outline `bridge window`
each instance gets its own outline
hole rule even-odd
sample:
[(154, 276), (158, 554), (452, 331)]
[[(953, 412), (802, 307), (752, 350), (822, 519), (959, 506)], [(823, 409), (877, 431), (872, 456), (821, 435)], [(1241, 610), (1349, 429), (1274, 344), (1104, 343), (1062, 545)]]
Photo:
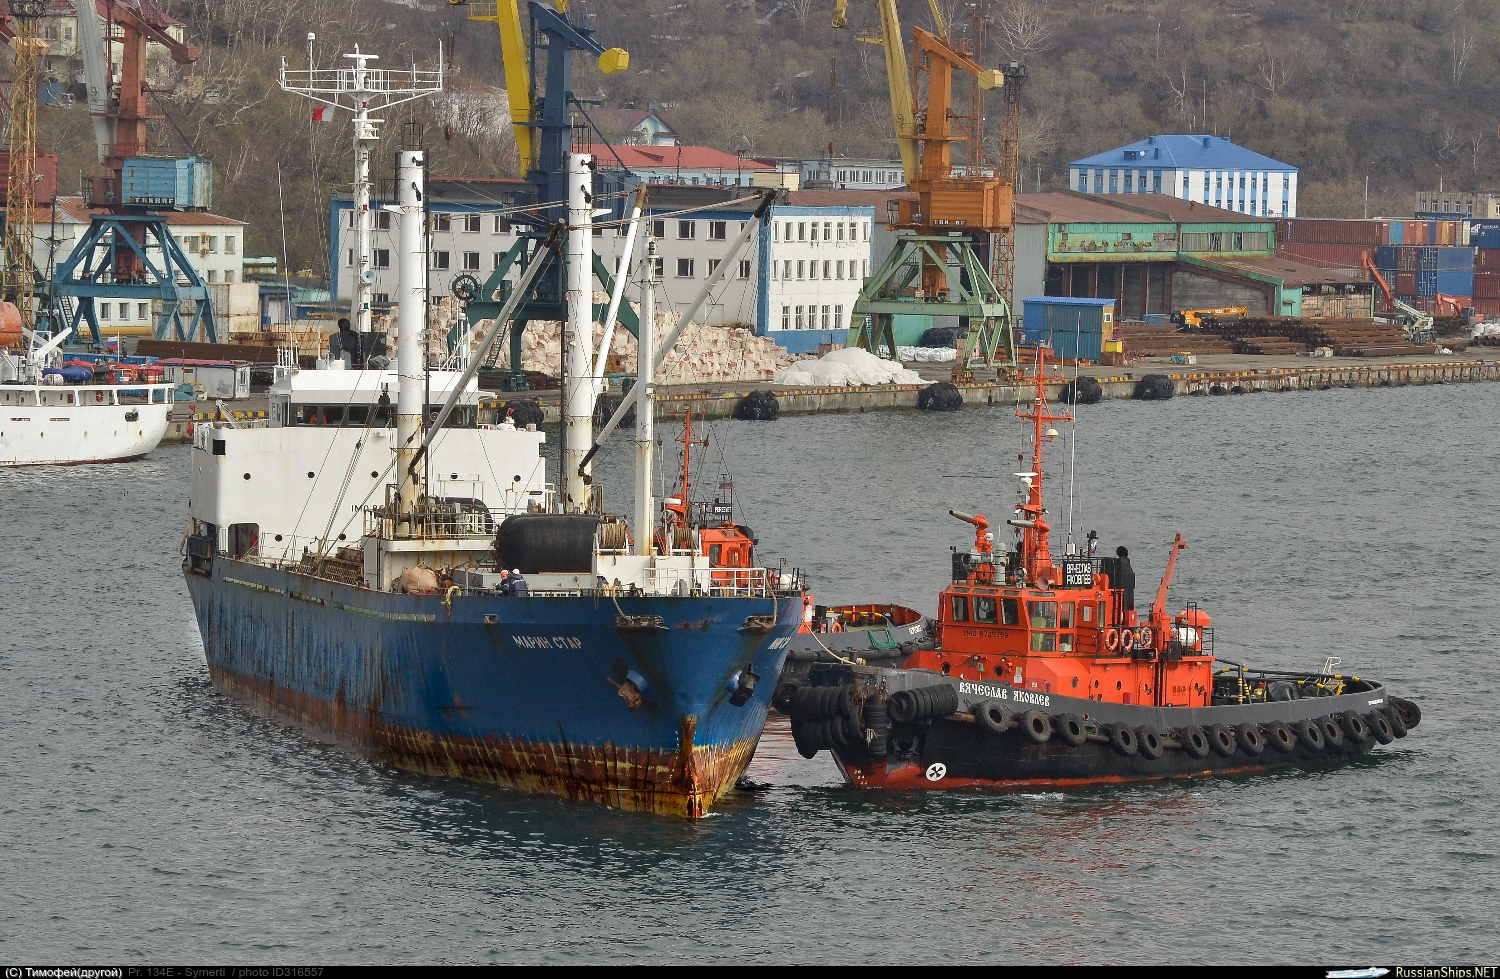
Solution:
[(978, 623), (995, 624), (997, 620), (996, 598), (989, 596), (976, 596), (974, 604), (974, 621)]
[(1056, 651), (1057, 634), (1053, 632), (1036, 631), (1031, 633), (1030, 649), (1034, 652), (1051, 652)]
[(1020, 624), (1019, 610), (1019, 604), (1018, 600), (1011, 598), (1002, 599), (1001, 605), (1002, 607), (1002, 624), (1009, 626), (1016, 626)]
[(1074, 602), (1061, 602), (1059, 606), (1058, 627), (1064, 629), (1068, 629), (1073, 627)]
[(1057, 629), (1057, 601), (1034, 601), (1027, 603), (1031, 628), (1036, 629)]
[(955, 595), (951, 597), (952, 622), (968, 622), (968, 615), (969, 605), (967, 596)]

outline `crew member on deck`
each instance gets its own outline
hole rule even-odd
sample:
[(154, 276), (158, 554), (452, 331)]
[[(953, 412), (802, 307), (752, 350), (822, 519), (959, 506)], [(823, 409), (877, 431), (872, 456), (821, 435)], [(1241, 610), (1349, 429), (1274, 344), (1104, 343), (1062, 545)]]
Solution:
[(1136, 581), (1134, 572), (1129, 560), (1128, 549), (1122, 545), (1117, 547), (1116, 554), (1118, 559), (1119, 577), (1118, 587), (1123, 590), (1125, 611), (1135, 610), (1134, 595)]
[(512, 584), (512, 590), (511, 594), (516, 597), (527, 597), (529, 588), (525, 579), (518, 569), (512, 569), (510, 580)]

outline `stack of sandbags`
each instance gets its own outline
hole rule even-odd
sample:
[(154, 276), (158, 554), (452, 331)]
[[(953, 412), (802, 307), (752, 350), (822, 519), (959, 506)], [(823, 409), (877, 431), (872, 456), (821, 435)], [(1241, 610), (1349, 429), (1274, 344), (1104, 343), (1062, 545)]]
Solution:
[[(686, 384), (716, 382), (748, 382), (770, 380), (793, 360), (769, 338), (756, 336), (749, 329), (713, 327), (690, 323), (655, 376), (659, 384)], [(561, 324), (555, 321), (529, 322), (522, 336), (522, 369), (559, 377), (561, 372), (560, 335)], [(636, 339), (622, 326), (617, 326), (610, 344), (608, 371), (630, 373), (636, 372)], [(676, 326), (678, 313), (658, 312), (654, 331), (659, 339)], [(511, 365), (508, 340), (499, 353), (498, 366), (505, 369)], [(596, 352), (603, 335), (602, 324), (595, 322), (591, 347)]]
[(791, 365), (775, 376), (776, 384), (791, 386), (853, 386), (891, 384), (924, 384), (924, 380), (919, 374), (903, 367), (899, 362), (884, 360), (860, 348), (847, 348), (834, 351), (817, 360), (806, 360)]

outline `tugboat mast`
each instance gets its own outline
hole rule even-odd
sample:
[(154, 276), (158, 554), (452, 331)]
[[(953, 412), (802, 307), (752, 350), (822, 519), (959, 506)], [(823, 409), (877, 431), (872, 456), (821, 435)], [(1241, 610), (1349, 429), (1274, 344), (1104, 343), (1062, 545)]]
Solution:
[(1043, 376), (1039, 367), (1035, 375), (1036, 391), (1034, 401), (1024, 409), (1017, 408), (1016, 415), (1033, 423), (1031, 472), (1016, 474), (1028, 488), (1027, 499), (1015, 507), (1015, 516), (1007, 522), (1021, 532), (1021, 567), (1028, 581), (1042, 587), (1059, 583), (1051, 558), (1048, 537), (1051, 528), (1046, 520), (1043, 502), (1043, 445), (1058, 435), (1056, 429), (1043, 427), (1052, 422), (1072, 420), (1072, 414), (1054, 414), (1050, 412), (1043, 385)]

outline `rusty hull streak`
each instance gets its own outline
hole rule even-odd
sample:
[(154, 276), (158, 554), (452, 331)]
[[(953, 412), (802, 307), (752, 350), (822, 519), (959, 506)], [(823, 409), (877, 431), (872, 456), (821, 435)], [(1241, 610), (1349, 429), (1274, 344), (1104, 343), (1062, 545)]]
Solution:
[(758, 744), (759, 735), (720, 746), (693, 745), (698, 718), (687, 714), (680, 719), (681, 745), (675, 752), (614, 746), (579, 746), (564, 739), (556, 743), (494, 737), (479, 738), (438, 734), (406, 726), (381, 723), (375, 713), (349, 711), (341, 701), (333, 703), (219, 667), (209, 666), (214, 684), (222, 691), (337, 740), (370, 760), (425, 774), (485, 781), (527, 792), (543, 792), (620, 809), (699, 819), (733, 786), (748, 764)]

